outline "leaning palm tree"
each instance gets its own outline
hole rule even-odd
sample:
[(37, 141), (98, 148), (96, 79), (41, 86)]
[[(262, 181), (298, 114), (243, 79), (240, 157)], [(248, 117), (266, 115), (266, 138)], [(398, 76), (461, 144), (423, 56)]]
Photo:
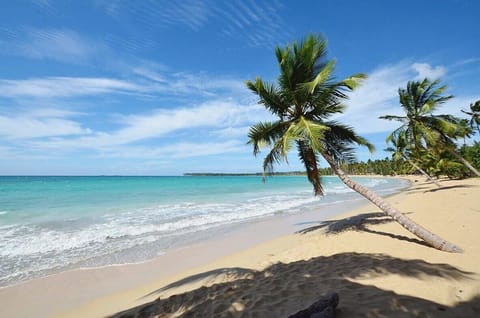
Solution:
[(319, 158), (323, 157), (338, 176), (345, 184), (369, 200), (411, 232), (419, 237), (435, 248), (450, 252), (461, 252), (460, 248), (446, 241), (412, 221), (369, 189), (351, 180), (340, 168), (340, 164), (354, 160), (353, 145), (367, 146), (373, 152), (373, 146), (354, 132), (351, 127), (329, 119), (334, 114), (342, 113), (345, 108), (342, 103), (347, 97), (346, 92), (354, 89), (366, 75), (356, 74), (341, 81), (333, 81), (334, 61), (326, 60), (326, 42), (319, 36), (310, 35), (301, 43), (296, 42), (283, 48), (277, 47), (275, 52), (280, 69), (278, 84), (269, 84), (258, 78), (254, 82), (246, 81), (247, 87), (259, 97), (259, 102), (278, 119), (271, 122), (260, 122), (251, 127), (248, 135), (249, 139), (248, 143), (252, 145), (255, 156), (265, 147), (271, 148), (263, 161), (264, 177), (272, 172), (274, 165), (287, 160), (287, 155), (295, 146), (299, 157), (306, 169), (308, 180), (312, 183), (315, 195), (323, 194), (318, 168)]
[(411, 159), (410, 160), (411, 155), (411, 151), (409, 151), (409, 143), (405, 137), (404, 133), (400, 133), (394, 138), (390, 141), (392, 145), (384, 150), (392, 153), (392, 159), (395, 161), (402, 159), (406, 161), (414, 168), (427, 178), (430, 182), (434, 183), (437, 187), (441, 188), (441, 185), (437, 181), (430, 177), (430, 175), (426, 172)]
[(449, 115), (438, 115), (432, 114), (438, 109), (440, 105), (454, 97), (452, 96), (441, 96), (446, 89), (445, 85), (437, 87), (440, 81), (436, 80), (432, 82), (426, 78), (422, 81), (408, 81), (406, 89), (399, 89), (400, 104), (406, 116), (387, 115), (378, 117), (382, 119), (398, 121), (403, 124), (391, 133), (387, 138), (387, 143), (402, 132), (412, 145), (414, 151), (420, 151), (431, 148), (443, 148), (448, 151), (453, 155), (475, 174), (480, 177), (479, 172), (466, 160), (456, 151), (456, 139), (464, 136), (464, 131), (461, 127), (461, 120), (455, 116)]
[(469, 122), (472, 128), (476, 127), (479, 133), (480, 133), (480, 100), (479, 100), (474, 103), (470, 103), (470, 111), (460, 110), (464, 113), (470, 116), (471, 117)]

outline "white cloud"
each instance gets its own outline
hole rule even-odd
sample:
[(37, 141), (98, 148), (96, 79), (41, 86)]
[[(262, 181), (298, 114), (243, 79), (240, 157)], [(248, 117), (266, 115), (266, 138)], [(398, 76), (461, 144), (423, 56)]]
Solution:
[(0, 79), (0, 97), (14, 98), (19, 97), (51, 98), (60, 97), (72, 97), (86, 95), (93, 95), (111, 93), (144, 93), (147, 89), (141, 85), (134, 83), (117, 79), (105, 78), (58, 77), (48, 77), (46, 78), (39, 78), (20, 80), (12, 80)]
[(81, 96), (90, 96), (102, 94), (137, 94), (147, 96), (152, 96), (161, 94), (174, 96), (183, 95), (191, 95), (212, 97), (225, 94), (234, 95), (246, 95), (248, 92), (242, 80), (230, 77), (215, 76), (202, 73), (198, 74), (186, 73), (165, 73), (155, 70), (150, 70), (143, 67), (134, 67), (129, 70), (138, 77), (127, 80), (116, 78), (72, 77), (45, 77), (15, 80), (9, 79), (0, 79), (0, 97), (11, 98), (22, 98), (26, 97), (43, 98), (69, 98)]
[(9, 30), (4, 43), (0, 42), (0, 51), (6, 54), (18, 55), (34, 59), (47, 59), (65, 62), (83, 62), (93, 57), (98, 53), (107, 49), (105, 45), (99, 42), (89, 39), (70, 29), (39, 29), (21, 28), (16, 30)]
[(434, 67), (426, 63), (413, 63), (411, 67), (412, 67), (413, 71), (414, 69), (418, 74), (415, 79), (420, 80), (424, 80), (422, 79), (427, 78), (431, 80), (435, 80), (440, 78), (444, 76), (446, 73), (446, 68), (442, 66), (438, 66)]
[(126, 157), (171, 159), (182, 158), (188, 158), (223, 154), (227, 153), (228, 154), (242, 152), (246, 149), (245, 145), (236, 140), (227, 140), (229, 141), (217, 142), (202, 142), (198, 143), (188, 142), (182, 142), (170, 144), (168, 146), (158, 147), (142, 147), (122, 148), (118, 149), (114, 152), (110, 152), (107, 150), (103, 155), (110, 156), (115, 156)]
[(134, 67), (132, 70), (133, 73), (140, 76), (156, 82), (164, 83), (168, 83), (166, 77), (158, 72), (144, 67)]
[(361, 134), (391, 131), (394, 123), (378, 119), (379, 116), (390, 114), (401, 114), (401, 110), (398, 103), (398, 89), (405, 86), (408, 80), (412, 79), (409, 63), (403, 61), (396, 64), (384, 66), (376, 69), (369, 74), (367, 80), (358, 88), (353, 92), (349, 94), (350, 98), (346, 103), (348, 107), (342, 116), (338, 116), (341, 121), (353, 126), (357, 132)]
[(118, 121), (123, 127), (115, 131), (107, 132), (95, 132), (85, 136), (81, 136), (77, 138), (56, 138), (53, 140), (32, 142), (32, 146), (43, 148), (70, 149), (87, 148), (100, 150), (104, 148), (115, 146), (126, 145), (147, 139), (163, 137), (179, 131), (201, 128), (218, 129), (219, 127), (230, 126), (232, 127), (243, 126), (260, 120), (269, 118), (269, 116), (263, 108), (257, 105), (243, 105), (230, 101), (217, 100), (219, 101), (210, 101), (195, 107), (172, 109), (160, 109), (148, 114), (123, 116), (117, 116)]
[(90, 134), (92, 130), (81, 127), (83, 126), (79, 123), (65, 118), (62, 118), (72, 114), (73, 113), (63, 111), (51, 110), (45, 110), (41, 112), (23, 114), (12, 116), (0, 115), (0, 136), (9, 139), (28, 139), (46, 137), (80, 135)]

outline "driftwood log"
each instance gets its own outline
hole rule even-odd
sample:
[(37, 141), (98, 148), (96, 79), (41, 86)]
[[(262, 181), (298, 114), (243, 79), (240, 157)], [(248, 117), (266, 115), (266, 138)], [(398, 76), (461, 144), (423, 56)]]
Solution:
[(339, 302), (339, 295), (335, 292), (331, 292), (326, 295), (322, 297), (307, 308), (296, 313), (288, 317), (289, 318), (335, 318), (335, 310)]

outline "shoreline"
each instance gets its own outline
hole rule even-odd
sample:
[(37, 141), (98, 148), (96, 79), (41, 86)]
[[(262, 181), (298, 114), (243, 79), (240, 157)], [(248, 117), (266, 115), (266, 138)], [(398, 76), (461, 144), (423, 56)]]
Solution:
[[(6, 306), (0, 307), (0, 313), (5, 310), (8, 316), (8, 307), (12, 304), (12, 308), (16, 308), (15, 302), (22, 302), (30, 298), (32, 303), (39, 303), (46, 311), (46, 318), (55, 313), (53, 309), (58, 303), (51, 294), (61, 294), (70, 300), (63, 303), (59, 308), (64, 310), (81, 305), (98, 297), (102, 297), (116, 292), (120, 289), (128, 290), (142, 284), (147, 284), (151, 279), (142, 279), (143, 275), (134, 273), (146, 271), (153, 277), (166, 277), (197, 267), (239, 251), (244, 250), (274, 239), (294, 233), (302, 228), (301, 221), (317, 222), (359, 207), (367, 202), (361, 197), (347, 201), (324, 203), (320, 200), (309, 206), (308, 210), (301, 213), (292, 214), (287, 212), (242, 222), (228, 226), (227, 230), (214, 229), (214, 234), (198, 243), (190, 244), (170, 249), (155, 258), (139, 262), (107, 265), (103, 266), (71, 269), (57, 273), (18, 282), (12, 285), (0, 287), (0, 304), (5, 302)], [(77, 291), (85, 290), (79, 296), (74, 292), (70, 294), (63, 289), (58, 287), (73, 281), (82, 282)], [(119, 272), (130, 271), (132, 269), (134, 278), (128, 278), (121, 282), (116, 281)], [(94, 287), (98, 277), (102, 277), (102, 288)], [(172, 265), (175, 259), (182, 259), (182, 266)], [(160, 271), (153, 269), (159, 267), (170, 268), (175, 270)], [(43, 293), (44, 285), (50, 285), (48, 294)], [(404, 187), (396, 189), (395, 193), (402, 191)], [(221, 244), (225, 239), (229, 244)], [(36, 296), (44, 301), (36, 301)], [(192, 256), (191, 253), (196, 253), (200, 256)], [(36, 317), (43, 317), (36, 312)], [(368, 178), (373, 176), (362, 176)]]
[[(24, 308), (26, 317), (32, 314), (38, 317), (49, 317), (56, 314), (57, 317), (102, 317), (140, 304), (150, 299), (140, 297), (154, 290), (199, 272), (204, 272), (219, 267), (226, 268), (232, 265), (258, 270), (277, 262), (275, 255), (286, 253), (307, 236), (294, 234), (289, 228), (290, 234), (263, 238), (257, 243), (242, 245), (245, 240), (240, 238), (267, 233), (265, 229), (273, 224), (265, 220), (254, 223), (249, 232), (244, 229), (237, 229), (238, 239), (216, 238), (199, 246), (186, 247), (169, 253), (170, 261), (160, 260), (164, 255), (154, 260), (130, 265), (116, 265), (94, 269), (76, 270), (38, 279), (34, 282), (30, 281), (16, 285), (5, 294), (5, 290), (10, 288), (0, 289), (0, 302), (5, 303), (0, 311), (6, 311), (1, 315), (22, 317), (17, 310), (19, 303), (29, 303), (33, 308)], [(325, 216), (321, 219), (341, 218), (358, 213), (361, 210), (375, 210), (374, 206), (364, 201), (352, 207), (344, 207), (343, 211), (324, 216), (320, 211), (311, 211), (315, 218), (310, 223), (319, 223), (318, 217)], [(203, 284), (207, 285), (227, 279), (216, 277), (214, 279), (198, 282), (186, 288), (170, 290), (166, 293), (161, 294), (162, 298), (174, 293), (193, 289)], [(424, 182), (413, 183), (414, 179), (422, 179), (416, 176), (411, 178), (411, 187), (387, 198), (394, 201), (400, 197), (405, 197), (413, 187), (423, 186)], [(66, 285), (73, 283), (75, 298), (65, 294)], [(46, 299), (50, 298), (57, 307), (53, 309)], [(246, 259), (242, 256), (248, 255), (252, 250), (257, 251)], [(297, 226), (305, 228), (309, 224), (303, 223)], [(61, 295), (62, 303), (58, 304), (58, 295)], [(273, 216), (275, 221), (280, 222), (277, 217)], [(35, 294), (40, 295), (40, 299), (34, 297)], [(321, 238), (328, 242), (330, 238)], [(240, 245), (231, 245), (236, 242)], [(197, 255), (191, 256), (196, 251)], [(12, 289), (18, 290), (12, 293)], [(33, 298), (30, 303), (29, 298)]]
[[(162, 250), (160, 254), (146, 257), (146, 259), (121, 261), (120, 263), (93, 265), (75, 265), (49, 269), (46, 269), (39, 273), (27, 278), (0, 285), (0, 289), (8, 288), (34, 280), (50, 277), (61, 273), (79, 270), (90, 270), (99, 269), (111, 266), (133, 265), (151, 261), (159, 257), (163, 257), (166, 253), (191, 246), (195, 245), (199, 242), (207, 243), (229, 235), (229, 233), (235, 233), (244, 228), (247, 228), (258, 222), (268, 222), (278, 218), (283, 219), (293, 215), (300, 217), (306, 212), (292, 212), (288, 209), (282, 211), (267, 215), (256, 216), (251, 218), (233, 222), (232, 224), (224, 223), (216, 225), (210, 228), (202, 229), (198, 231), (185, 234), (181, 234), (184, 239), (187, 235), (193, 238), (187, 238), (185, 242), (177, 243), (172, 246)], [(317, 202), (312, 202), (301, 208), (314, 213), (314, 218), (318, 212), (318, 217), (327, 218), (334, 214), (342, 213), (340, 211), (347, 210), (362, 204), (361, 200), (365, 199), (361, 197), (355, 198), (347, 198), (343, 201), (329, 201), (330, 196), (327, 198), (320, 198)], [(272, 234), (268, 239), (289, 234), (296, 229), (290, 228), (286, 230), (284, 225), (283, 229)], [(387, 179), (391, 178), (390, 176), (372, 175), (354, 175), (353, 178), (382, 179)], [(384, 196), (389, 196), (403, 190), (405, 186), (399, 186)], [(409, 178), (398, 178), (394, 177), (392, 178), (407, 180)], [(257, 244), (262, 241), (257, 241), (249, 245)], [(336, 176), (327, 176), (331, 178)]]
[[(310, 222), (319, 222), (361, 206), (366, 203), (362, 197), (353, 200), (336, 203), (329, 203), (313, 207), (307, 211), (297, 214), (288, 213), (255, 219), (232, 225), (228, 231), (220, 231), (216, 235), (197, 243), (168, 250), (163, 254), (149, 260), (133, 263), (108, 265), (90, 268), (77, 268), (19, 282), (13, 285), (0, 287), (0, 316), (31, 317), (32, 313), (39, 317), (67, 317), (66, 311), (77, 308), (101, 298), (108, 297), (119, 292), (127, 292), (140, 286), (151, 283), (151, 278), (160, 279), (168, 279), (195, 268), (204, 266), (216, 260), (261, 244), (296, 232), (304, 226), (296, 224), (302, 219), (315, 220)], [(34, 312), (26, 312), (24, 316), (15, 311), (21, 303), (25, 302), (39, 304)], [(75, 282), (77, 292), (69, 294), (64, 286)], [(63, 295), (63, 303), (59, 306), (56, 295)], [(48, 293), (43, 293), (48, 285)], [(177, 264), (177, 260), (181, 260), (181, 264)], [(43, 308), (45, 315), (41, 314)]]

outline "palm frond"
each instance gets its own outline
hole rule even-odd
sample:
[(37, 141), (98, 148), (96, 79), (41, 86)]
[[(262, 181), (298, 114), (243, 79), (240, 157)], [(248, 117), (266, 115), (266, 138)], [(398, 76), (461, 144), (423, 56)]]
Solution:
[(342, 83), (351, 90), (353, 90), (357, 88), (367, 77), (366, 74), (361, 73), (357, 73), (341, 81), (341, 83)]
[(301, 140), (309, 144), (309, 145), (313, 150), (315, 152), (320, 152), (323, 150), (321, 142), (323, 138), (325, 132), (330, 129), (328, 126), (308, 120), (301, 116), (298, 121), (293, 125), (294, 129), (293, 131), (297, 139), (297, 140)]
[(272, 114), (276, 115), (281, 118), (286, 114), (289, 105), (282, 100), (282, 96), (279, 92), (275, 85), (266, 83), (259, 78), (256, 78), (255, 82), (247, 81), (246, 86), (254, 93), (259, 96), (258, 104), (263, 104)]
[(302, 83), (299, 86), (299, 88), (304, 89), (310, 94), (313, 94), (317, 88), (322, 86), (320, 85), (323, 85), (330, 79), (335, 65), (335, 61), (332, 60), (323, 68), (313, 80), (308, 82)]
[(250, 127), (248, 134), (248, 140), (247, 144), (252, 144), (254, 148), (253, 151), (255, 157), (263, 148), (274, 145), (278, 139), (280, 139), (283, 134), (287, 128), (286, 124), (280, 121), (274, 122), (260, 122)]

